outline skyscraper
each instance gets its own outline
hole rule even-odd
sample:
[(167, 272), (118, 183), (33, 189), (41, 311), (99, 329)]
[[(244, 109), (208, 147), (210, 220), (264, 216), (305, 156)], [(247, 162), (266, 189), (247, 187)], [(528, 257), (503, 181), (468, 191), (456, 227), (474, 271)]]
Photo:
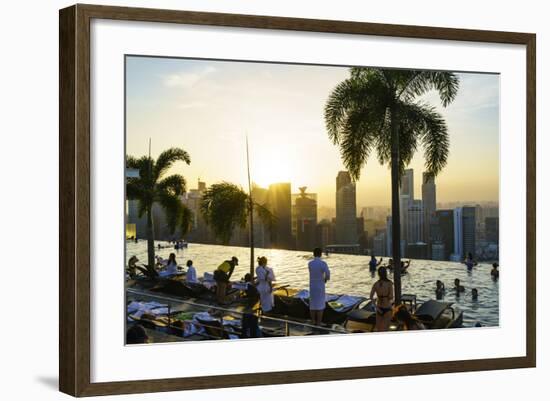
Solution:
[(401, 181), (400, 191), (401, 195), (409, 195), (410, 199), (414, 199), (414, 170), (412, 169), (405, 169)]
[(304, 250), (311, 251), (316, 245), (317, 206), (317, 201), (316, 194), (306, 193), (306, 187), (301, 187), (299, 195), (293, 195), (294, 200), (293, 209), (293, 227), (295, 223), (296, 249), (298, 250)]
[[(431, 233), (434, 244), (437, 243), (441, 243), (443, 247), (432, 247), (432, 250), (436, 249), (441, 253), (443, 248), (444, 255), (442, 260), (449, 260), (454, 250), (454, 210), (437, 210), (436, 213), (435, 222), (431, 224)], [(431, 257), (435, 259), (435, 254)]]
[(462, 208), (463, 242), (463, 257), (471, 253), (475, 256), (476, 252), (476, 207), (465, 206)]
[(464, 252), (463, 247), (463, 235), (462, 212), (462, 207), (458, 207), (453, 210), (454, 224), (454, 252), (451, 256), (451, 260), (455, 261), (459, 261), (463, 259)]
[(498, 244), (499, 242), (499, 218), (497, 217), (486, 217), (485, 220), (485, 225), (486, 239), (488, 242)]
[[(271, 232), (270, 227), (263, 223), (257, 211), (254, 211), (254, 216), (253, 227), (255, 247), (267, 248), (271, 246)], [(268, 189), (259, 187), (252, 187), (252, 197), (255, 203), (262, 205), (267, 204), (268, 200)]]
[[(422, 190), (422, 200), (424, 212), (424, 230), (423, 234), (424, 242), (430, 244), (432, 240), (430, 230), (432, 221), (435, 217), (436, 207), (436, 187), (435, 183), (434, 176), (426, 172), (423, 173)], [(428, 246), (428, 251), (429, 253), (432, 247)]]
[(292, 239), (291, 199), (291, 183), (276, 183), (270, 185), (268, 191), (268, 203), (270, 211), (274, 214), (276, 221), (274, 229), (272, 233), (272, 246), (281, 249), (293, 249), (294, 245)]
[(408, 211), (410, 203), (414, 200), (414, 173), (413, 169), (406, 169), (401, 177), (400, 192), (400, 224), (401, 240), (405, 242), (405, 243), (409, 241), (407, 237), (408, 233)]
[(406, 236), (408, 244), (415, 244), (423, 241), (424, 213), (423, 206), (423, 202), (420, 200), (412, 200), (409, 204), (407, 215), (407, 232)]
[(351, 179), (351, 177), (347, 171), (340, 171), (337, 176), (336, 181), (336, 242), (343, 245), (356, 244), (357, 242), (357, 223), (356, 200), (356, 188), (355, 184)]

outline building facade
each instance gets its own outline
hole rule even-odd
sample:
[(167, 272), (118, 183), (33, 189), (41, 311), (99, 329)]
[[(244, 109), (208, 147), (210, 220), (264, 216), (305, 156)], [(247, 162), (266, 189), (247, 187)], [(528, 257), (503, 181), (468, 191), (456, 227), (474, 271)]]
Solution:
[(356, 199), (356, 185), (351, 179), (351, 177), (347, 171), (340, 171), (337, 176), (336, 181), (336, 243), (344, 245), (356, 244), (358, 239), (357, 234), (357, 222)]

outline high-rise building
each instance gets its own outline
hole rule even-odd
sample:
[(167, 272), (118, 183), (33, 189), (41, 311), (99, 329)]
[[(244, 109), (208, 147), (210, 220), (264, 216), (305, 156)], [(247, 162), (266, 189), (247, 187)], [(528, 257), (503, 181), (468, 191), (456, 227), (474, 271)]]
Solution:
[(272, 246), (281, 249), (293, 249), (294, 245), (292, 239), (292, 227), (291, 204), (291, 183), (276, 183), (270, 185), (268, 191), (268, 203), (270, 211), (273, 213), (276, 221), (274, 229), (272, 233)]
[(405, 169), (404, 172), (403, 176), (401, 177), (400, 194), (403, 195), (407, 195), (411, 198), (409, 199), (414, 199), (414, 170), (412, 169)]
[(336, 242), (343, 245), (356, 244), (357, 242), (357, 223), (356, 200), (356, 187), (355, 182), (352, 181), (349, 172), (345, 171), (340, 171), (337, 176), (336, 181)]
[[(267, 248), (271, 246), (271, 228), (263, 222), (260, 218), (259, 214), (255, 210), (254, 217), (253, 225), (254, 239), (254, 246), (262, 248)], [(252, 197), (255, 203), (262, 205), (267, 205), (268, 199), (268, 189), (259, 187), (252, 187)]]
[(377, 217), (375, 215), (375, 211), (374, 207), (363, 207), (361, 211), (361, 217), (365, 218), (363, 219), (366, 220), (373, 220)]
[(490, 243), (498, 244), (499, 242), (499, 218), (497, 217), (486, 217), (485, 220), (485, 225), (486, 241)]
[[(442, 209), (444, 210), (437, 210), (436, 213), (435, 222), (431, 224), (431, 233), (434, 243), (442, 243), (444, 251), (444, 256), (442, 260), (449, 260), (451, 255), (454, 250), (454, 246), (455, 242), (454, 237), (454, 210)], [(441, 248), (436, 247), (439, 252)], [(432, 251), (434, 251), (434, 247), (432, 247)], [(431, 258), (435, 258), (433, 254)], [(434, 260), (440, 260), (439, 258)]]
[[(430, 244), (432, 240), (430, 230), (432, 221), (434, 220), (436, 211), (436, 187), (434, 177), (433, 175), (426, 172), (423, 173), (422, 190), (422, 200), (424, 212), (424, 230), (423, 234), (424, 242)], [(428, 245), (428, 253), (430, 253), (430, 248)]]
[[(392, 226), (392, 216), (390, 215), (391, 216), (387, 216), (386, 223), (386, 240), (387, 252), (387, 256), (392, 257), (393, 255), (393, 249)], [(403, 257), (405, 256), (406, 246), (407, 244), (405, 240), (401, 239), (400, 244), (400, 256)]]
[(333, 244), (335, 239), (335, 223), (327, 219), (323, 219), (318, 223), (316, 229), (317, 236), (316, 246), (323, 248), (321, 249), (326, 249), (327, 245)]
[(139, 200), (127, 200), (127, 224), (131, 224), (135, 225), (135, 231), (136, 229), (135, 235), (136, 237), (142, 239), (146, 238), (147, 227), (146, 220), (146, 215), (144, 214), (139, 218)]
[(427, 244), (422, 242), (417, 242), (419, 243), (411, 243), (407, 244), (406, 250), (406, 254), (408, 258), (415, 259), (427, 259)]
[(399, 199), (400, 203), (400, 226), (401, 240), (405, 241), (405, 243), (409, 241), (408, 236), (408, 212), (410, 204), (414, 199), (414, 169), (406, 169), (403, 174), (401, 178)]
[(446, 256), (445, 247), (445, 243), (436, 241), (431, 244), (431, 259), (440, 261), (449, 260)]
[(317, 198), (316, 194), (306, 193), (306, 187), (300, 187), (300, 194), (293, 195), (293, 231), (295, 232), (296, 244), (296, 249), (310, 251), (314, 249), (316, 245), (317, 205)]
[(386, 233), (382, 232), (373, 237), (373, 253), (378, 256), (387, 256)]
[(455, 261), (459, 261), (463, 259), (464, 254), (463, 243), (463, 228), (462, 211), (462, 207), (458, 207), (453, 210), (454, 224), (454, 252), (451, 256), (451, 260)]
[(462, 209), (462, 221), (463, 229), (462, 227), (463, 239), (463, 255), (465, 256), (470, 253), (475, 256), (476, 252), (476, 207), (464, 206)]
[(412, 200), (409, 204), (407, 215), (407, 229), (406, 240), (408, 244), (415, 244), (423, 241), (424, 212), (423, 207), (423, 202), (420, 200)]

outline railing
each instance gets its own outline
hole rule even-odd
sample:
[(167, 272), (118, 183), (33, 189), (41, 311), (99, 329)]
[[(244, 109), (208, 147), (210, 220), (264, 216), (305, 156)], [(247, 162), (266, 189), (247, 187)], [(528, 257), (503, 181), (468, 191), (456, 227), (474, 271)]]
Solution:
[[(133, 288), (128, 288), (126, 292), (135, 296), (163, 302), (168, 309), (168, 327), (170, 327), (171, 318), (170, 317), (171, 311), (175, 305), (187, 305), (208, 311), (213, 310), (232, 315), (237, 315), (242, 318), (245, 314), (249, 314), (252, 312), (237, 311), (239, 310), (224, 308), (219, 306), (199, 303), (172, 297), (171, 296), (155, 294), (145, 290), (141, 290)], [(273, 322), (281, 325), (284, 329), (285, 336), (290, 336), (290, 330), (292, 326), (310, 329), (317, 332), (317, 334), (349, 334), (347, 330), (336, 327), (331, 328), (313, 325), (308, 323), (270, 316), (267, 316), (255, 313), (258, 318), (260, 324), (261, 321), (268, 322)], [(221, 330), (224, 331), (223, 324)]]

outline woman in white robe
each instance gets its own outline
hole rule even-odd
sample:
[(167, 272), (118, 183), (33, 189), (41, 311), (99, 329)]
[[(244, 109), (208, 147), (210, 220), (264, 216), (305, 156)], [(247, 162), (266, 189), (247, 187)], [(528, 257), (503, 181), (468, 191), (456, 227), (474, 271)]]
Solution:
[(273, 283), (275, 280), (274, 272), (271, 268), (267, 266), (267, 258), (261, 256), (258, 260), (259, 265), (256, 267), (257, 287), (258, 292), (260, 296), (260, 300), (262, 312), (266, 313), (272, 310), (274, 304), (274, 300), (272, 288)]

